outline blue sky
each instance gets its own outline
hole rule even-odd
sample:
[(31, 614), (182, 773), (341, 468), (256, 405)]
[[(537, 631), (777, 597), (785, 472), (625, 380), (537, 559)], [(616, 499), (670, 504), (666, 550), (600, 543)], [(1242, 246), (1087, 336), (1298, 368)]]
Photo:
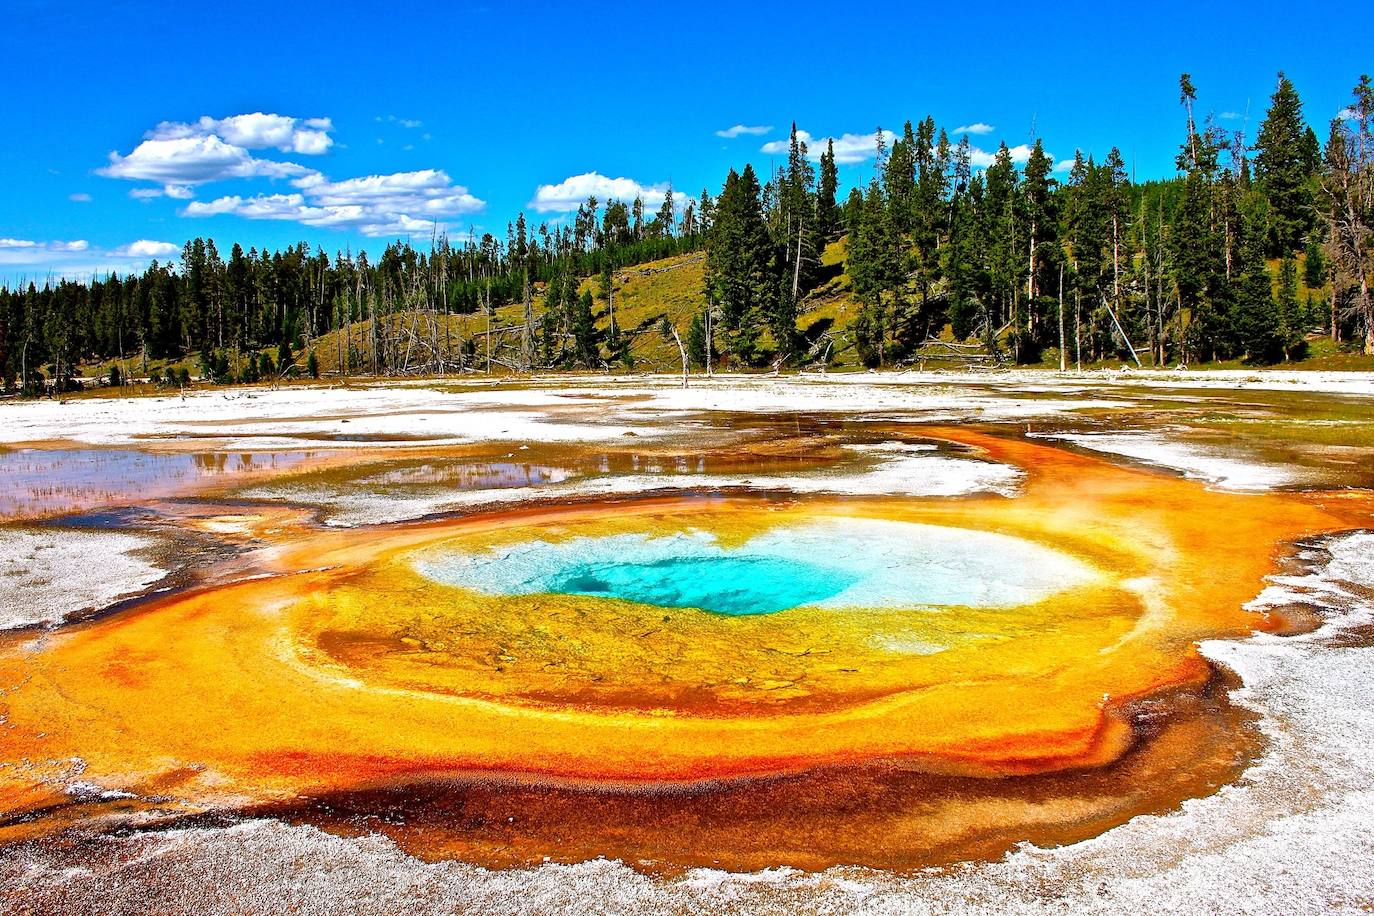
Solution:
[(1032, 126), (1056, 160), (1119, 146), (1140, 179), (1168, 175), (1183, 130), (1176, 77), (1191, 71), (1205, 112), (1253, 137), (1280, 67), (1293, 79), (1321, 136), (1368, 61), (1335, 15), (1275, 3), (1049, 4), (678, 4), (457, 3), (379, 5), (367, 9), (293, 2), (228, 4), (6, 0), (6, 28), (0, 32), (0, 182), (0, 280), (139, 268), (196, 235), (270, 249), (302, 240), (329, 250), (379, 251), (390, 238), (426, 240), (435, 221), (457, 237), (472, 227), (501, 236), (518, 211), (553, 220), (590, 191), (656, 196), (670, 182), (679, 193), (717, 192), (726, 170), (751, 161), (765, 172), (791, 121), (815, 138), (853, 136), (854, 160), (840, 168), (844, 185), (868, 180), (872, 132), (931, 114), (945, 128), (984, 125), (970, 140), (985, 152), (1030, 141)]

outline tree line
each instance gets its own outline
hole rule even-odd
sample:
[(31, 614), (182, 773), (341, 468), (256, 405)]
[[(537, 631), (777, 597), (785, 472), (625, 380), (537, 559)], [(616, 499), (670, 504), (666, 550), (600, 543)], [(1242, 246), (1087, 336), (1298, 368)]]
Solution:
[[(154, 262), (141, 274), (0, 289), (0, 376), (6, 390), (51, 391), (69, 387), (82, 362), (116, 359), (119, 378), (148, 373), (149, 361), (197, 357), (204, 378), (247, 382), (289, 371), (318, 372), (318, 341), (332, 331), (336, 372), (380, 374), (607, 367), (630, 363), (629, 335), (616, 321), (617, 270), (704, 248), (703, 304), (685, 329), (684, 358), (701, 367), (822, 364), (848, 343), (868, 366), (898, 365), (935, 352), (1031, 363), (1056, 350), (1061, 366), (1118, 357), (1158, 365), (1236, 359), (1268, 364), (1302, 356), (1308, 335), (1320, 331), (1374, 353), (1374, 306), (1368, 284), (1374, 264), (1374, 87), (1362, 76), (1346, 109), (1317, 137), (1291, 81), (1281, 73), (1254, 141), (1196, 114), (1198, 93), (1187, 73), (1179, 81), (1183, 130), (1174, 178), (1135, 183), (1118, 148), (1099, 160), (1079, 154), (1058, 173), (1038, 138), (1020, 166), (1004, 142), (983, 169), (967, 136), (953, 139), (929, 117), (891, 137), (879, 128), (872, 176), (841, 199), (833, 144), (815, 160), (793, 125), (787, 157), (762, 182), (752, 166), (729, 172), (717, 196), (680, 197), (669, 188), (656, 212), (635, 201), (588, 199), (566, 223), (530, 227), (521, 213), (504, 237), (431, 238), (427, 247), (392, 242), (377, 259), (300, 244), (272, 253), (234, 244), (226, 258), (211, 240), (192, 239), (176, 264)], [(843, 295), (842, 272), (858, 310), (844, 332), (806, 313)], [(496, 320), (496, 309), (519, 304), (516, 320)], [(822, 257), (837, 242), (839, 256)]]
[[(528, 227), (523, 213), (508, 227), (505, 240), (488, 234), (456, 244), (437, 234), (425, 250), (405, 241), (390, 243), (375, 261), (364, 252), (328, 254), (303, 242), (276, 253), (235, 244), (225, 258), (212, 240), (197, 238), (186, 243), (178, 263), (153, 261), (143, 273), (86, 282), (65, 279), (0, 289), (0, 375), (6, 390), (59, 391), (75, 387), (79, 364), (96, 360), (117, 360), (112, 379), (149, 375), (149, 361), (195, 358), (204, 378), (217, 381), (254, 381), (287, 370), (318, 372), (316, 351), (320, 338), (333, 331), (337, 371), (376, 374), (461, 371), (484, 359), (518, 369), (578, 362), (572, 309), (509, 326), (488, 324), (485, 342), (456, 333), (456, 319), (524, 301), (528, 314), (535, 289), (549, 290), (548, 303), (561, 305), (558, 297), (571, 278), (611, 274), (616, 269), (699, 249), (710, 218), (690, 199), (680, 209), (671, 188), (658, 211), (646, 214), (643, 201), (585, 201), (569, 225)], [(588, 365), (605, 364), (582, 347), (581, 358)]]
[(1360, 78), (1348, 108), (1328, 124), (1324, 144), (1306, 120), (1293, 82), (1280, 72), (1266, 115), (1254, 140), (1196, 116), (1197, 91), (1186, 73), (1178, 83), (1185, 127), (1174, 179), (1134, 183), (1118, 148), (1097, 161), (1078, 152), (1061, 180), (1038, 138), (1019, 169), (1004, 142), (986, 169), (977, 169), (968, 136), (955, 141), (928, 116), (889, 144), (879, 128), (873, 176), (836, 207), (834, 149), (828, 146), (816, 176), (793, 127), (789, 159), (763, 187), (750, 167), (728, 176), (707, 246), (707, 307), (691, 328), (698, 363), (710, 360), (717, 343), (742, 362), (757, 362), (761, 339), (773, 360), (807, 361), (823, 357), (825, 336), (797, 331), (794, 324), (812, 284), (828, 280), (816, 261), (817, 250), (844, 236), (849, 278), (860, 308), (851, 325), (852, 342), (864, 364), (877, 367), (913, 360), (933, 348), (1030, 363), (1057, 349), (1061, 364), (1119, 358), (1158, 365), (1233, 359), (1267, 364), (1302, 356), (1308, 335), (1320, 331), (1374, 353), (1374, 308), (1369, 289), (1374, 221), (1374, 97), (1368, 76)]

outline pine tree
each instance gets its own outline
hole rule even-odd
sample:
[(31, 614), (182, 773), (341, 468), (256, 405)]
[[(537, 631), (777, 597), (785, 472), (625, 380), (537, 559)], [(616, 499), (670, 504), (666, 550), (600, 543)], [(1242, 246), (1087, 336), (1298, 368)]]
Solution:
[(883, 170), (884, 191), (889, 211), (889, 218), (895, 231), (904, 235), (910, 235), (914, 228), (916, 197), (916, 165), (917, 161), (916, 140), (911, 122), (907, 121), (904, 126), (902, 137), (894, 142)]
[(918, 125), (915, 135), (916, 186), (913, 199), (912, 242), (910, 260), (911, 274), (920, 297), (919, 307), (906, 329), (908, 343), (917, 345), (939, 328), (935, 306), (932, 302), (932, 293), (941, 276), (941, 237), (945, 229), (946, 200), (951, 152), (946, 134), (941, 130), (936, 140), (934, 119), (929, 116)]
[(594, 303), (590, 290), (585, 290), (577, 300), (573, 310), (570, 330), (572, 335), (577, 359), (580, 364), (588, 368), (596, 368), (601, 363), (594, 320), (593, 307)]
[[(1008, 147), (1003, 142), (985, 173), (985, 197), (983, 209), (983, 229), (987, 242), (986, 270), (988, 299), (987, 304), (993, 317), (989, 324), (989, 341), (993, 340), (992, 333), (999, 329), (993, 326), (1008, 322), (1015, 328), (1020, 320), (1017, 310), (1020, 295), (1021, 257), (1016, 211), (1017, 176)], [(1020, 343), (1013, 337), (1014, 347)]]
[(674, 234), (676, 216), (674, 194), (670, 183), (667, 189), (662, 203), (655, 219), (656, 230), (661, 236), (668, 237)]
[(1277, 302), (1278, 318), (1282, 336), (1283, 357), (1286, 362), (1305, 346), (1306, 312), (1298, 298), (1298, 275), (1296, 259), (1287, 255), (1280, 262)]
[(1244, 217), (1244, 236), (1240, 249), (1240, 273), (1234, 284), (1236, 301), (1234, 323), (1239, 342), (1249, 362), (1271, 363), (1283, 358), (1286, 340), (1278, 306), (1274, 299), (1272, 282), (1265, 260), (1265, 224), (1262, 206), (1252, 204)]
[(1034, 336), (1038, 320), (1037, 301), (1042, 291), (1040, 275), (1052, 260), (1043, 253), (1054, 249), (1053, 181), (1050, 177), (1053, 163), (1045, 152), (1041, 141), (1037, 139), (1026, 165), (1020, 190), (1021, 218), (1027, 232), (1026, 251), (1027, 260), (1025, 308), (1018, 311), (1018, 319), (1013, 331), (1017, 336), (1017, 353), (1024, 358), (1030, 358), (1036, 354)]
[(719, 304), (724, 325), (731, 334), (731, 351), (740, 359), (751, 361), (756, 357), (760, 327), (774, 312), (774, 304), (780, 290), (778, 267), (773, 244), (764, 221), (759, 183), (751, 165), (746, 165), (742, 173), (730, 172), (718, 202), (715, 223), (707, 247), (707, 280), (710, 300)]
[(980, 319), (986, 319), (986, 311), (980, 297), (978, 274), (979, 244), (982, 238), (979, 229), (978, 206), (982, 182), (971, 175), (971, 150), (968, 136), (963, 136), (952, 158), (953, 184), (950, 207), (949, 242), (945, 247), (941, 269), (949, 284), (948, 299), (948, 315), (953, 336), (958, 340), (969, 339), (977, 330)]
[(827, 149), (820, 157), (820, 173), (816, 203), (816, 218), (819, 237), (824, 243), (836, 238), (840, 231), (840, 218), (837, 204), (838, 174), (833, 151), (833, 140), (827, 140)]
[(707, 363), (708, 345), (704, 316), (700, 311), (693, 315), (688, 331), (686, 345), (691, 365), (697, 368), (705, 368)]
[(1321, 239), (1318, 232), (1314, 231), (1309, 234), (1305, 250), (1304, 261), (1304, 283), (1311, 290), (1319, 289), (1326, 284), (1326, 268)]
[(1313, 171), (1310, 130), (1303, 121), (1302, 104), (1291, 81), (1280, 70), (1276, 88), (1270, 100), (1270, 107), (1260, 129), (1256, 145), (1255, 170), (1258, 183), (1269, 202), (1270, 222), (1270, 251), (1275, 254), (1295, 253), (1301, 246), (1312, 222), (1312, 202), (1310, 182)]
[(797, 303), (804, 294), (815, 285), (819, 259), (821, 236), (817, 226), (816, 207), (814, 200), (815, 172), (808, 158), (808, 147), (798, 136), (793, 123), (786, 169), (780, 177), (781, 187), (779, 196), (780, 208), (781, 249), (778, 261), (784, 268), (782, 272), (783, 286), (774, 305), (770, 323), (781, 354), (785, 357), (790, 354), (794, 341)]

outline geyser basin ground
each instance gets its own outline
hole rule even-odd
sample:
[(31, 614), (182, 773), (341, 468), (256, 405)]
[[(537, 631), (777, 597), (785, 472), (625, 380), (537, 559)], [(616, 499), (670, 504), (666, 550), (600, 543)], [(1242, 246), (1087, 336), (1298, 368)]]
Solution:
[(435, 581), (491, 595), (566, 594), (599, 597), (672, 608), (694, 608), (729, 615), (767, 614), (798, 607), (861, 608), (936, 606), (984, 607), (1027, 603), (1088, 580), (1093, 574), (1082, 563), (1032, 543), (993, 533), (877, 519), (836, 518), (771, 529), (733, 548), (724, 547), (712, 532), (698, 529), (666, 538), (635, 534), (598, 537), (582, 536), (556, 542), (537, 540), (475, 554), (432, 552), (417, 559), (417, 570)]
[[(708, 486), (685, 498), (541, 493), (579, 505), (511, 501), (505, 510), (416, 524), (328, 533), (303, 522), (312, 503), (260, 525), (264, 505), (182, 506), (206, 531), (230, 527), (263, 552), (245, 558), (237, 575), (278, 575), (168, 596), (83, 623), (0, 638), (0, 701), (5, 727), (1, 884), (33, 900), (98, 900), (112, 888), (157, 887), (171, 900), (213, 900), (221, 878), (235, 901), (325, 899), (318, 856), (378, 855), (359, 864), (373, 879), (392, 867), (417, 902), (438, 887), (507, 888), (500, 905), (560, 882), (571, 905), (598, 874), (600, 910), (627, 909), (667, 888), (684, 910), (707, 883), (724, 910), (741, 890), (784, 911), (808, 910), (817, 881), (859, 888), (849, 904), (867, 906), (864, 887), (914, 887), (909, 870), (933, 863), (997, 858), (1015, 843), (1068, 844), (1148, 812), (1111, 837), (1141, 836), (1140, 823), (1160, 823), (1151, 853), (1120, 842), (1074, 846), (1088, 895), (1141, 862), (1173, 861), (1197, 806), (1180, 803), (1202, 795), (1234, 835), (1266, 835), (1265, 822), (1234, 817), (1234, 798), (1254, 795), (1239, 774), (1266, 750), (1251, 721), (1228, 699), (1239, 683), (1206, 666), (1196, 642), (1284, 627), (1282, 618), (1243, 610), (1294, 538), (1369, 525), (1369, 494), (1336, 492), (1238, 495), (1023, 436), (1025, 426), (931, 429), (917, 412), (842, 426), (691, 413), (680, 439), (622, 443), (666, 463), (702, 452), (714, 461), (742, 436), (804, 457), (805, 473), (848, 485), (852, 445), (939, 440), (952, 465), (974, 457), (1022, 475), (1004, 494), (925, 499), (897, 490), (744, 495), (759, 467), (745, 463), (728, 491)], [(718, 589), (686, 595), (682, 567), (732, 557), (759, 573), (757, 546), (813, 529), (953, 531), (959, 540), (924, 552), (961, 563), (988, 553), (999, 588), (1042, 566), (995, 549), (965, 550), (967, 536), (1005, 538), (1087, 571), (1009, 596), (883, 594), (831, 604), (859, 583), (805, 576), (802, 596), (778, 595), (773, 613), (725, 614)], [(580, 543), (637, 545), (588, 571), (569, 559), (556, 590), (482, 589), (434, 580), (424, 566)], [(664, 882), (598, 856), (656, 873), (699, 864), (741, 870), (861, 863), (897, 873), (844, 869), (809, 878), (784, 869), (738, 879), (698, 871)], [(565, 465), (549, 443), (465, 445), (461, 460)], [(1333, 858), (1288, 856), (1274, 842), (1257, 858), (1285, 876), (1311, 868), (1339, 877)], [(855, 573), (876, 551), (838, 563), (831, 542), (777, 560)], [(1295, 811), (1319, 803), (1323, 775), (1306, 771), (1281, 796)], [(605, 441), (567, 448), (568, 466), (627, 449)], [(428, 867), (404, 854), (498, 866), (532, 864), (530, 871), (493, 872), (451, 861)], [(210, 811), (193, 830), (139, 831)], [(643, 545), (686, 543), (693, 548), (655, 560)], [(831, 403), (868, 403), (851, 381)], [(611, 425), (626, 420), (608, 398), (595, 407)], [(1085, 863), (1093, 850), (1121, 847), (1120, 857)], [(973, 872), (940, 870), (951, 890)], [(626, 495), (647, 486), (611, 473)], [(1015, 404), (1021, 416), (1044, 408), (1029, 397)], [(1046, 865), (1046, 899), (1056, 899), (1054, 868)], [(540, 421), (587, 420), (573, 408)], [(634, 401), (642, 421), (655, 416), (649, 400)], [(256, 818), (236, 829), (218, 826), (242, 814)], [(906, 397), (892, 387), (888, 411)]]

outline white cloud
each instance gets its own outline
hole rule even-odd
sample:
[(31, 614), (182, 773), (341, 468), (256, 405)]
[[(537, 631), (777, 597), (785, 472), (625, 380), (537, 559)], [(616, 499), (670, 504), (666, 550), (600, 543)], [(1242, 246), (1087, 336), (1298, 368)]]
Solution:
[(982, 122), (974, 122), (974, 123), (957, 127), (953, 131), (954, 135), (970, 134), (977, 135), (983, 135), (992, 133), (996, 128), (992, 125)]
[(1055, 163), (1053, 167), (1053, 172), (1067, 172), (1071, 171), (1076, 161), (1072, 159), (1064, 159)]
[(306, 155), (321, 155), (334, 144), (330, 134), (335, 128), (329, 118), (302, 119), (281, 115), (258, 112), (217, 119), (206, 116), (194, 122), (163, 121), (144, 135), (144, 139), (126, 156), (114, 151), (109, 154), (109, 163), (97, 172), (107, 177), (163, 184), (161, 192), (143, 188), (130, 195), (143, 200), (157, 196), (188, 200), (193, 185), (232, 179), (293, 177), (311, 171), (300, 164), (255, 156), (250, 150), (275, 150)]
[(180, 211), (183, 216), (199, 217), (231, 214), (247, 219), (296, 221), (312, 227), (354, 230), (370, 237), (429, 231), (437, 224), (441, 229), (445, 218), (482, 211), (486, 204), (462, 186), (454, 184), (444, 171), (431, 169), (332, 181), (319, 173), (308, 173), (292, 182), (300, 190), (296, 193), (249, 196), (230, 195), (206, 202), (194, 201)]
[(117, 256), (157, 258), (163, 258), (180, 254), (181, 249), (177, 245), (167, 242), (141, 239), (113, 250)]
[[(970, 147), (970, 162), (975, 167), (986, 168), (992, 165), (996, 159), (996, 151), (989, 152), (977, 147)], [(1024, 164), (1029, 158), (1034, 148), (1027, 144), (1020, 144), (1009, 148), (1010, 157), (1014, 164)]]
[(86, 251), (89, 247), (89, 242), (85, 240), (57, 240), (44, 242), (24, 239), (10, 238), (0, 238), (0, 252), (6, 253), (9, 260), (0, 260), (0, 263), (10, 263), (16, 257), (42, 252), (61, 253), (76, 253)]
[(1219, 114), (1218, 117), (1224, 120), (1236, 120), (1242, 117), (1240, 113), (1233, 111), (1224, 111)]
[[(313, 227), (347, 229), (371, 236), (428, 231), (445, 218), (482, 211), (486, 204), (440, 170), (428, 169), (334, 181), (321, 172), (295, 162), (265, 158), (249, 151), (271, 149), (314, 156), (332, 147), (333, 122), (327, 118), (303, 119), (259, 112), (220, 119), (205, 117), (190, 123), (166, 121), (159, 124), (127, 156), (112, 151), (109, 163), (98, 172), (109, 177), (157, 183), (158, 187), (139, 187), (129, 191), (132, 198), (146, 200), (162, 197), (191, 202), (180, 210), (182, 216), (236, 215), (247, 219), (295, 221)], [(193, 201), (195, 187), (215, 181), (289, 178), (296, 191), (288, 193), (228, 193), (208, 201)], [(408, 129), (419, 128), (423, 122), (391, 116), (385, 119)]]
[(747, 126), (740, 123), (726, 129), (715, 131), (715, 135), (722, 138), (733, 139), (742, 135), (761, 136), (767, 134), (773, 129), (772, 126)]
[(148, 200), (163, 197), (181, 200), (194, 198), (194, 190), (186, 185), (176, 185), (170, 184), (159, 188), (134, 188), (129, 191), (129, 197), (139, 200)]
[(181, 187), (227, 179), (260, 177), (279, 178), (303, 174), (309, 170), (297, 164), (255, 158), (243, 147), (231, 144), (216, 136), (146, 139), (125, 157), (111, 151), (108, 165), (98, 170), (98, 174), (115, 178), (150, 181)]
[(0, 279), (22, 280), (26, 278), (42, 283), (44, 277), (82, 279), (114, 273), (126, 274), (143, 270), (154, 257), (163, 259), (176, 255), (180, 250), (177, 246), (164, 242), (141, 240), (112, 248), (94, 247), (85, 239), (46, 242), (8, 238), (0, 240)]
[[(819, 161), (829, 142), (833, 142), (835, 160), (837, 164), (856, 164), (871, 158), (876, 154), (877, 132), (862, 134), (845, 133), (839, 137), (826, 137), (816, 138), (804, 130), (797, 130), (797, 138), (808, 145), (807, 158), (813, 161)], [(773, 155), (789, 153), (790, 139), (778, 140), (764, 144), (761, 148), (761, 152)], [(883, 130), (884, 141), (889, 147), (896, 139), (896, 134), (889, 130)]]
[(77, 192), (69, 195), (68, 200), (75, 202), (81, 202), (83, 203), (92, 201), (92, 197), (89, 193), (81, 192)]
[(589, 172), (580, 175), (572, 176), (556, 184), (539, 185), (529, 206), (537, 212), (569, 212), (577, 209), (588, 197), (595, 196), (602, 202), (612, 199), (630, 203), (637, 195), (642, 199), (647, 209), (654, 210), (661, 205), (668, 188), (667, 184), (644, 185), (632, 179), (623, 177), (611, 178), (595, 172)]
[(334, 130), (331, 119), (325, 118), (299, 119), (294, 117), (258, 112), (217, 119), (202, 117), (194, 123), (163, 121), (145, 136), (150, 140), (187, 139), (217, 137), (232, 145), (247, 149), (265, 149), (270, 148), (307, 155), (319, 155), (324, 153), (334, 144), (328, 133)]

